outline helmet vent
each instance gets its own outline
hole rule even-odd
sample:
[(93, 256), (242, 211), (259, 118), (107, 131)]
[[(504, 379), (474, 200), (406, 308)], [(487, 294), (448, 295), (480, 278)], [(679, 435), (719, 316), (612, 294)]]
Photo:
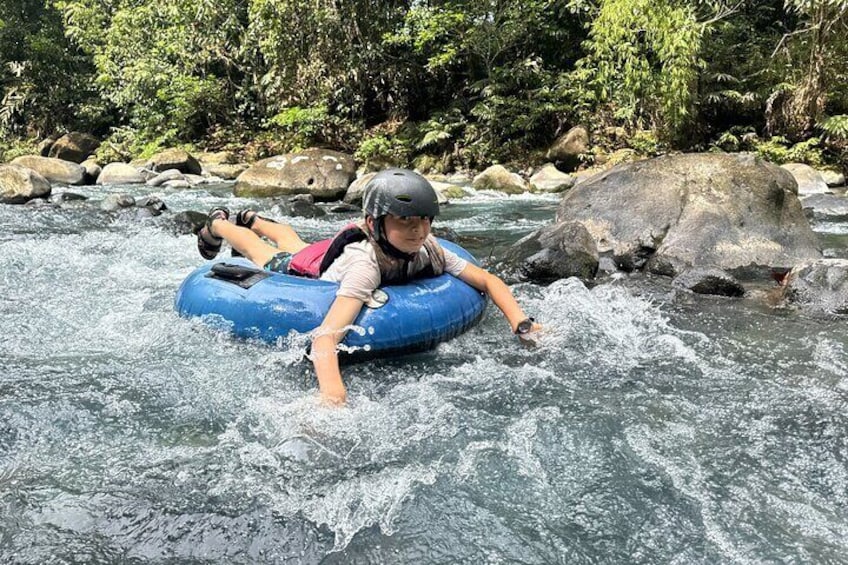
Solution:
[(395, 198), (400, 201), (406, 203), (412, 202), (412, 198), (408, 195), (396, 195)]

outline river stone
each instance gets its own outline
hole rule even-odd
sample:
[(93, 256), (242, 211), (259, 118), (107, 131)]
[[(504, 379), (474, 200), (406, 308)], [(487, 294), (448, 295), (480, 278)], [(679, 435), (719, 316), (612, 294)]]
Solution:
[(572, 128), (566, 133), (558, 138), (547, 152), (546, 159), (555, 162), (560, 165), (566, 170), (570, 171), (576, 169), (580, 163), (580, 156), (589, 152), (589, 135), (587, 130), (581, 126), (577, 126)]
[(804, 209), (808, 216), (818, 220), (826, 220), (835, 221), (848, 219), (848, 197), (842, 195), (828, 194), (816, 194), (803, 199), (802, 204)]
[(450, 199), (461, 199), (468, 195), (463, 188), (450, 183), (428, 180), (436, 193), (438, 201), (440, 205), (447, 204)]
[(235, 153), (228, 151), (208, 152), (204, 151), (195, 153), (194, 156), (205, 168), (208, 165), (232, 165), (238, 163), (238, 159)]
[(822, 259), (794, 267), (788, 276), (785, 297), (789, 303), (817, 313), (844, 315), (848, 314), (848, 259)]
[(529, 179), (530, 184), (538, 190), (543, 192), (554, 193), (562, 192), (574, 186), (576, 179), (570, 175), (563, 172), (556, 168), (554, 164), (549, 163), (545, 165)]
[(205, 213), (188, 210), (175, 214), (171, 222), (171, 231), (177, 235), (196, 234), (204, 225), (208, 218)]
[(83, 184), (85, 177), (85, 169), (76, 163), (53, 158), (30, 155), (15, 158), (11, 163), (29, 168), (35, 171), (48, 181), (56, 184), (79, 185)]
[(770, 278), (771, 268), (786, 268), (821, 257), (820, 245), (802, 210), (795, 181), (787, 171), (749, 154), (685, 154), (667, 156), (617, 166), (576, 186), (566, 194), (560, 204), (556, 218), (560, 222), (580, 222), (589, 230), (601, 254), (611, 255), (622, 270), (641, 269), (650, 259), (649, 271), (674, 277), (687, 268), (715, 266), (743, 278)]
[(49, 153), (49, 157), (61, 159), (77, 163), (81, 163), (84, 161), (100, 147), (100, 141), (92, 135), (79, 132), (71, 132), (58, 139), (51, 147)]
[(491, 190), (503, 192), (509, 194), (521, 194), (528, 191), (530, 188), (529, 184), (518, 174), (511, 172), (501, 165), (493, 165), (482, 172), (475, 177), (472, 184), (475, 190)]
[(246, 163), (224, 164), (218, 164), (202, 162), (203, 172), (207, 174), (221, 179), (222, 180), (234, 180), (242, 173), (248, 169), (250, 165)]
[(796, 181), (798, 186), (797, 194), (802, 197), (809, 195), (825, 193), (829, 192), (828, 186), (818, 171), (807, 165), (795, 163), (781, 165), (782, 168), (790, 172)]
[(845, 176), (842, 172), (831, 170), (826, 169), (819, 171), (819, 173), (827, 186), (832, 188), (845, 186), (846, 182)]
[(100, 208), (102, 211), (112, 212), (122, 208), (134, 207), (136, 203), (133, 196), (123, 193), (125, 194), (113, 194), (107, 195), (101, 203)]
[(145, 176), (135, 167), (126, 163), (117, 162), (107, 164), (103, 169), (97, 180), (97, 184), (102, 185), (135, 184), (143, 184), (145, 181)]
[(352, 182), (348, 188), (343, 198), (344, 203), (360, 205), (361, 206), (364, 196), (366, 186), (377, 173), (376, 172), (372, 172), (361, 175)]
[(177, 169), (168, 169), (149, 179), (144, 183), (148, 186), (155, 187), (161, 186), (167, 182), (178, 180), (187, 182), (186, 176), (182, 172)]
[(300, 194), (294, 196), (279, 200), (275, 202), (283, 215), (295, 217), (314, 218), (321, 217), (326, 215), (326, 211), (314, 204), (314, 197), (309, 194)]
[(50, 196), (49, 201), (53, 204), (59, 205), (71, 202), (82, 202), (88, 200), (88, 197), (79, 194), (68, 192), (63, 192), (59, 193), (54, 193)]
[(234, 189), (235, 196), (268, 197), (301, 194), (311, 194), (316, 200), (327, 201), (339, 200), (343, 197), (356, 173), (355, 161), (350, 155), (334, 151), (321, 149), (309, 149), (300, 153), (284, 154), (259, 161), (237, 177)]
[(172, 169), (176, 169), (183, 173), (200, 175), (202, 171), (201, 165), (193, 156), (183, 149), (175, 148), (171, 148), (158, 153), (149, 159), (145, 164), (144, 168), (159, 173)]
[(94, 185), (102, 171), (102, 168), (98, 162), (94, 159), (87, 159), (80, 164), (85, 170), (85, 178), (84, 183), (87, 185)]
[(720, 269), (695, 267), (684, 271), (672, 280), (673, 287), (686, 289), (697, 294), (716, 295), (731, 297), (742, 297), (745, 292), (741, 284), (730, 274)]
[(32, 169), (22, 166), (11, 164), (0, 164), (0, 203), (11, 204), (21, 204), (33, 199), (46, 197), (50, 195), (52, 189), (48, 180)]
[(38, 155), (44, 157), (49, 157), (51, 146), (61, 137), (57, 134), (52, 134), (46, 138), (39, 143), (36, 150)]
[(596, 245), (587, 229), (579, 222), (563, 222), (540, 229), (526, 236), (511, 246), (505, 255), (504, 262), (509, 266), (518, 270), (522, 278), (543, 283), (574, 276), (584, 280), (592, 280), (598, 269), (599, 257)]

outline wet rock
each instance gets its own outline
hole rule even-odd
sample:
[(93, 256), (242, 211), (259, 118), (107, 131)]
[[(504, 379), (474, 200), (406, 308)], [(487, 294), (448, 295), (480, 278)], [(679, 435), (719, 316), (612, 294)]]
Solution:
[(646, 268), (655, 273), (673, 276), (692, 266), (714, 266), (745, 278), (769, 278), (772, 267), (786, 267), (822, 257), (818, 240), (809, 225), (796, 194), (797, 185), (789, 172), (749, 154), (687, 154), (670, 156), (620, 165), (575, 186), (564, 196), (557, 213), (558, 222), (579, 222), (587, 228), (602, 255), (612, 256), (621, 269), (628, 270)]
[(11, 164), (0, 164), (0, 203), (11, 204), (21, 204), (34, 199), (49, 196), (52, 190), (49, 182), (37, 172), (27, 167)]
[(232, 165), (238, 163), (238, 158), (236, 154), (230, 151), (208, 152), (205, 151), (201, 152), (194, 153), (195, 158), (205, 167), (208, 165)]
[(336, 213), (340, 214), (345, 213), (356, 213), (361, 212), (361, 207), (351, 204), (343, 204), (345, 203), (331, 206), (328, 210), (332, 213)]
[(509, 194), (521, 194), (530, 190), (530, 184), (519, 175), (511, 172), (501, 165), (493, 165), (476, 176), (473, 181), (472, 185), (475, 190), (491, 190), (503, 192)]
[(802, 204), (807, 216), (819, 220), (838, 221), (848, 219), (848, 197), (842, 195), (826, 194), (815, 194), (803, 199)]
[(434, 236), (448, 241), (455, 242), (459, 242), (459, 236), (456, 231), (449, 227), (436, 225), (432, 227), (431, 232)]
[(241, 174), (236, 180), (234, 191), (235, 196), (267, 197), (284, 196), (299, 194), (311, 194), (316, 200), (329, 201), (341, 199), (345, 194), (356, 173), (355, 160), (349, 155), (334, 151), (319, 149), (310, 149), (299, 153), (280, 155), (259, 161)]
[(140, 208), (146, 208), (158, 213), (157, 214), (168, 209), (165, 203), (159, 198), (155, 196), (147, 196), (136, 200), (135, 205)]
[(49, 157), (79, 163), (84, 161), (100, 147), (100, 141), (92, 135), (79, 132), (71, 132), (58, 139), (51, 147), (49, 153)]
[(183, 149), (173, 148), (162, 151), (155, 155), (146, 162), (144, 168), (159, 173), (172, 169), (175, 169), (183, 173), (200, 175), (202, 171), (201, 165), (193, 156)]
[(781, 165), (782, 168), (790, 172), (798, 185), (797, 194), (802, 197), (814, 194), (820, 194), (829, 192), (829, 188), (821, 176), (818, 171), (807, 165), (795, 163)]
[(113, 212), (123, 208), (133, 207), (136, 203), (134, 197), (128, 194), (113, 194), (105, 197), (100, 206), (100, 209), (107, 212)]
[(843, 315), (848, 314), (848, 259), (822, 259), (821, 260), (797, 266), (789, 274), (784, 295), (788, 303), (816, 313)]
[(446, 204), (451, 200), (462, 199), (474, 192), (472, 189), (468, 189), (449, 183), (430, 180), (428, 179), (436, 192), (440, 204)]
[(576, 179), (556, 168), (555, 165), (549, 163), (545, 165), (529, 179), (531, 185), (541, 192), (556, 193), (562, 192), (574, 186)]
[(51, 146), (61, 137), (57, 134), (52, 134), (43, 140), (38, 144), (37, 151), (37, 155), (44, 157), (49, 157)]
[(246, 163), (222, 164), (214, 164), (203, 162), (202, 161), (203, 173), (219, 178), (222, 180), (234, 180), (251, 166)]
[(716, 295), (730, 297), (740, 297), (744, 295), (744, 288), (732, 275), (720, 269), (697, 267), (684, 271), (671, 282), (674, 287), (688, 290), (697, 294)]
[(566, 171), (571, 171), (576, 169), (580, 164), (580, 156), (589, 152), (589, 135), (587, 130), (580, 126), (572, 128), (566, 133), (558, 138), (547, 152), (546, 159), (554, 162)]
[(596, 245), (589, 232), (583, 225), (577, 222), (564, 222), (537, 230), (515, 243), (506, 253), (504, 261), (508, 266), (518, 270), (522, 278), (543, 283), (574, 276), (586, 281), (593, 279), (598, 269), (599, 257)]
[(190, 188), (193, 185), (186, 179), (177, 179), (166, 181), (163, 185), (165, 188), (180, 189)]
[(56, 193), (52, 194), (49, 200), (51, 203), (59, 205), (66, 203), (79, 202), (87, 201), (88, 199), (86, 196), (74, 193), (66, 192)]
[(207, 220), (208, 216), (204, 213), (193, 211), (183, 211), (174, 215), (171, 224), (171, 231), (177, 235), (196, 234), (203, 226)]
[(822, 179), (830, 188), (841, 187), (845, 186), (846, 182), (845, 176), (842, 172), (838, 171), (830, 170), (822, 170), (818, 172), (821, 175)]
[(155, 187), (161, 186), (167, 182), (177, 180), (182, 181), (186, 181), (186, 177), (182, 172), (177, 169), (168, 169), (147, 180), (145, 184), (148, 186)]
[(139, 184), (145, 183), (145, 176), (135, 167), (129, 164), (117, 162), (107, 164), (103, 169), (96, 182), (99, 185)]
[(53, 158), (29, 155), (19, 157), (13, 160), (11, 164), (19, 165), (33, 170), (40, 174), (42, 177), (51, 183), (57, 184), (78, 185), (83, 184), (85, 176), (85, 169), (76, 163)]
[(279, 208), (282, 214), (294, 217), (314, 218), (321, 217), (326, 215), (326, 211), (321, 208), (314, 203), (314, 199), (311, 195), (303, 194), (276, 201), (275, 203)]
[(89, 159), (82, 162), (81, 165), (85, 170), (84, 184), (89, 185), (95, 184), (103, 169), (95, 159)]

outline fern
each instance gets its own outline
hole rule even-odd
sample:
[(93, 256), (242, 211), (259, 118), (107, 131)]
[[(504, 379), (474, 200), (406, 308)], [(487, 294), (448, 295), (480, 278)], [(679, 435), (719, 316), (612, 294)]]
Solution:
[(826, 134), (829, 139), (837, 141), (848, 141), (848, 115), (843, 114), (829, 117), (818, 124), (819, 128)]

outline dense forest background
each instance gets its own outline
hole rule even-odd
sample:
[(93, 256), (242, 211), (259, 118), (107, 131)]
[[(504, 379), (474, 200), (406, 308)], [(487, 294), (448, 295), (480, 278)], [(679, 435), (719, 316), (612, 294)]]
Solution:
[(75, 129), (106, 139), (97, 155), (104, 161), (127, 160), (170, 146), (236, 150), (248, 160), (316, 145), (354, 152), (361, 161), (422, 165), (429, 169), (479, 168), (495, 162), (533, 164), (543, 160), (546, 147), (572, 126), (583, 125), (592, 133), (593, 153), (585, 156), (587, 164), (625, 147), (646, 155), (668, 150), (755, 150), (774, 160), (848, 166), (848, 0), (759, 0), (693, 1), (661, 0), (76, 0), (0, 0), (0, 162), (29, 151), (44, 137)]

